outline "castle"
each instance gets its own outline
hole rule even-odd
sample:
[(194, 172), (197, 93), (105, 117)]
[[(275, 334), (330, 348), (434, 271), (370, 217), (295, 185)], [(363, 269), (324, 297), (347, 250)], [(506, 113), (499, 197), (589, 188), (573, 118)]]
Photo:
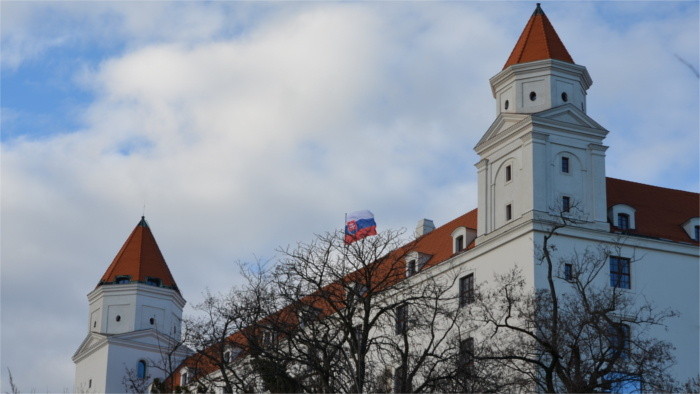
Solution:
[[(673, 375), (681, 380), (696, 376), (700, 366), (699, 348), (700, 296), (699, 276), (700, 199), (698, 194), (605, 177), (605, 140), (608, 131), (586, 114), (587, 90), (593, 82), (584, 66), (576, 64), (538, 4), (502, 70), (489, 80), (495, 100), (496, 119), (474, 147), (481, 160), (475, 165), (478, 176), (478, 207), (437, 228), (428, 220), (421, 221), (416, 229), (415, 251), (421, 258), (420, 266), (412, 265), (407, 280), (438, 273), (433, 267), (463, 267), (465, 274), (455, 292), (463, 292), (462, 283), (484, 282), (511, 267), (514, 260), (527, 279), (527, 285), (534, 289), (545, 288), (545, 273), (536, 260), (535, 250), (543, 241), (548, 225), (559, 215), (575, 211), (577, 220), (561, 232), (556, 244), (560, 251), (581, 250), (590, 245), (615, 244), (622, 235), (626, 239), (610, 259), (609, 272), (604, 273), (610, 284), (651, 300), (659, 307), (676, 309), (681, 316), (668, 322), (668, 330), (657, 328), (650, 333), (675, 345)], [(183, 299), (143, 217), (89, 296), (88, 335), (72, 359), (76, 364), (76, 389), (103, 392), (123, 392), (125, 371), (131, 370), (137, 377), (166, 378), (164, 371), (147, 371), (147, 361), (161, 358), (163, 349), (179, 341)], [(190, 376), (184, 368), (175, 374), (176, 382), (186, 385)], [(182, 348), (176, 356), (179, 361), (188, 355)], [(638, 263), (634, 257), (644, 255)]]

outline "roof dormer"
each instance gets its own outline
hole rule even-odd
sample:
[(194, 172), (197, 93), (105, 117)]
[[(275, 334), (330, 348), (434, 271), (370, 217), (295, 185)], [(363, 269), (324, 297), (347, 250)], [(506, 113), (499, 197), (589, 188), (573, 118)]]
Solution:
[(634, 230), (636, 229), (636, 209), (631, 206), (624, 204), (616, 204), (609, 208), (608, 213), (608, 219), (611, 224), (616, 228), (623, 231)]
[(700, 217), (694, 217), (685, 222), (682, 226), (684, 230), (692, 240), (696, 241), (700, 241)]
[(453, 249), (453, 255), (467, 249), (467, 246), (475, 239), (477, 234), (476, 230), (467, 228), (463, 226), (458, 227), (451, 233)]

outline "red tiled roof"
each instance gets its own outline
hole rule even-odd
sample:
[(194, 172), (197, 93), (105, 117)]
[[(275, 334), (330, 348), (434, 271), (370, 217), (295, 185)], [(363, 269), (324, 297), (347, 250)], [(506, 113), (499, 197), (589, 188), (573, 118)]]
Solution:
[(547, 59), (554, 59), (572, 63), (574, 62), (552, 25), (538, 3), (536, 9), (524, 29), (503, 69), (515, 64), (523, 63)]
[(685, 231), (682, 226), (689, 219), (700, 216), (700, 194), (696, 193), (659, 187), (607, 177), (607, 203), (609, 207), (619, 204), (627, 204), (636, 210), (635, 215), (636, 229), (626, 231), (630, 234), (665, 239), (678, 242), (686, 242), (697, 243)]
[(160, 279), (162, 285), (177, 290), (176, 284), (151, 231), (143, 216), (140, 221), (130, 235), (100, 280), (97, 286), (107, 283), (112, 283), (116, 281), (117, 276), (130, 276), (131, 281), (146, 282), (147, 278), (155, 278)]

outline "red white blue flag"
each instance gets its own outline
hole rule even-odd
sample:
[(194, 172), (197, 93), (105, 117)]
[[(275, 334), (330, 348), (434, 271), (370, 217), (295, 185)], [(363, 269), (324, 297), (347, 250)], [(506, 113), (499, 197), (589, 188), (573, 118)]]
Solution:
[(376, 225), (373, 214), (368, 210), (350, 212), (346, 217), (345, 234), (344, 240), (346, 244), (350, 244), (356, 241), (371, 235), (376, 235)]

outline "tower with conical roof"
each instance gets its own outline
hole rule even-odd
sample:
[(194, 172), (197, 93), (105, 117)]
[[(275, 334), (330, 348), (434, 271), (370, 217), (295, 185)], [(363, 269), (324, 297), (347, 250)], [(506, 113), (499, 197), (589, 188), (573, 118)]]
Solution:
[(146, 221), (143, 216), (91, 293), (88, 294), (89, 306), (88, 334), (74, 355), (73, 360), (76, 365), (75, 392), (123, 392), (127, 390), (124, 383), (146, 386), (154, 379), (164, 377), (168, 364), (176, 365), (186, 354), (186, 349), (180, 346), (182, 310), (185, 302)]
[(502, 70), (489, 80), (496, 100), (497, 118), (474, 148), (481, 159), (476, 165), (478, 172), (478, 242), (482, 243), (498, 235), (527, 223), (546, 221), (562, 214), (576, 218), (579, 226), (602, 230), (608, 229), (605, 196), (605, 150), (603, 140), (608, 132), (586, 114), (586, 92), (593, 82), (585, 67), (575, 63), (551, 23), (538, 3)]

